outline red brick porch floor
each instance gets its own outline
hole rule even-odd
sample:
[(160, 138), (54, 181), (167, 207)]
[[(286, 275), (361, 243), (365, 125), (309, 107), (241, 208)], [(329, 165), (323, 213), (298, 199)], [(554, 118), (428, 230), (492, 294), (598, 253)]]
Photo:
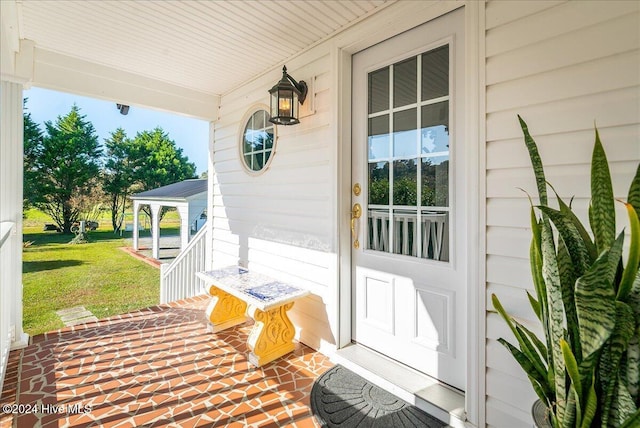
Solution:
[[(171, 304), (158, 306), (34, 337), (33, 344), (22, 350), (12, 352), (1, 400), (2, 404), (15, 404), (19, 413), (12, 415), (0, 412), (0, 426), (35, 427), (83, 427), (90, 426), (113, 427), (161, 426), (186, 427), (205, 426), (212, 427), (318, 427), (308, 406), (312, 382), (333, 365), (327, 357), (299, 343), (295, 351), (259, 369), (248, 365), (246, 341), (251, 326), (246, 324), (215, 334), (207, 333), (204, 314), (209, 297), (196, 297)], [(26, 413), (38, 405), (37, 413)]]

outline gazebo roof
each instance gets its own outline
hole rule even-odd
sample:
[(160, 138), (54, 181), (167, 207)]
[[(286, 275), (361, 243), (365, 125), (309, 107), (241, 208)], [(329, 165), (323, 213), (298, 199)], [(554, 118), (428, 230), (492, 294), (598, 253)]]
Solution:
[(198, 195), (207, 193), (207, 179), (190, 179), (135, 194), (130, 197), (133, 200), (172, 200), (170, 201), (182, 200), (186, 201)]

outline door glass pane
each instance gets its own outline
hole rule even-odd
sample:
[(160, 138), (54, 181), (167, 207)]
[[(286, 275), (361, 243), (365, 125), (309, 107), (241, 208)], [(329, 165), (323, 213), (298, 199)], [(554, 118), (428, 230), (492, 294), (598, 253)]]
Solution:
[(411, 109), (395, 113), (393, 117), (393, 125), (394, 137), (393, 135), (394, 150), (393, 157), (412, 157), (417, 155), (417, 109), (413, 108)]
[(445, 261), (449, 261), (449, 240), (448, 233), (449, 213), (445, 211), (440, 211), (422, 210), (421, 215), (420, 235), (421, 254), (423, 258), (434, 260)]
[(448, 95), (449, 93), (449, 49), (447, 45), (428, 52), (422, 55), (422, 89), (421, 100), (425, 101), (431, 99)]
[(417, 165), (415, 159), (410, 159), (408, 160), (398, 160), (393, 162), (393, 201), (394, 205), (411, 206), (417, 206)]
[(394, 108), (399, 107), (417, 102), (417, 57), (414, 57), (394, 65), (394, 85), (393, 89), (394, 97)]
[(369, 179), (368, 192), (369, 190), (368, 201), (369, 205), (380, 205), (387, 206), (389, 203), (389, 162), (379, 162), (377, 163), (369, 163)]
[(368, 105), (368, 110), (369, 114), (387, 110), (389, 109), (389, 67), (384, 68), (370, 73), (368, 77), (368, 92), (369, 96)]
[(421, 201), (422, 207), (449, 207), (449, 202), (448, 198), (449, 192), (449, 184), (448, 180), (449, 164), (449, 155), (443, 156), (422, 158), (421, 172), (422, 170)]
[(417, 247), (419, 240), (417, 234), (418, 229), (416, 224), (417, 218), (417, 210), (415, 209), (394, 209), (393, 214), (393, 240), (392, 238), (393, 253), (413, 256), (417, 256)]
[(445, 128), (443, 130), (448, 134), (449, 118), (449, 105), (448, 101), (425, 105), (422, 108), (421, 115), (422, 129), (441, 126)]
[(368, 157), (369, 161), (389, 158), (389, 115), (384, 115), (369, 119), (368, 132)]
[(369, 207), (367, 223), (368, 224), (367, 249), (388, 252), (390, 251), (389, 242), (389, 235), (390, 231), (389, 224), (389, 213), (388, 209), (374, 208)]
[[(450, 156), (449, 111), (449, 47), (444, 46), (370, 73), (368, 77), (368, 104), (369, 108), (367, 149), (368, 179), (367, 233), (367, 249), (433, 260), (449, 261), (448, 225), (450, 200), (449, 170)], [(393, 109), (389, 108), (390, 94), (393, 94)], [(421, 68), (421, 84), (418, 84), (418, 72)], [(433, 98), (444, 98), (436, 103)]]

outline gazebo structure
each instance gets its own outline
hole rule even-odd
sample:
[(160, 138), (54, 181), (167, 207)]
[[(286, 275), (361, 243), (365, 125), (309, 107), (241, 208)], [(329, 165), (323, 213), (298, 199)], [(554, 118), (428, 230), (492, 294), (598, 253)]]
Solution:
[(176, 208), (180, 216), (180, 223), (181, 251), (187, 246), (190, 238), (190, 225), (201, 215), (207, 204), (207, 179), (190, 179), (136, 194), (130, 197), (133, 201), (133, 250), (139, 250), (139, 231), (137, 226), (139, 219), (139, 210), (142, 205), (150, 205), (152, 217), (152, 255), (154, 259), (159, 259), (160, 215), (162, 207), (167, 206)]

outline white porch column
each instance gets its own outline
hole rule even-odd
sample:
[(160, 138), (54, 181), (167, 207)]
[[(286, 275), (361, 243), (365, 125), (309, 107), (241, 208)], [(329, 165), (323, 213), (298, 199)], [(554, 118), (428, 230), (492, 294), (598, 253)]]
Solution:
[(215, 140), (215, 122), (209, 122), (208, 160), (207, 181), (208, 185), (207, 202), (207, 219), (205, 226), (207, 229), (207, 234), (205, 252), (205, 269), (210, 271), (213, 267), (213, 226), (214, 220), (213, 216), (214, 212), (213, 207), (215, 185), (217, 184), (217, 178), (215, 174), (214, 161), (213, 157)]
[(133, 242), (132, 244), (135, 251), (139, 251), (139, 230), (138, 226), (139, 222), (139, 213), (140, 205), (138, 201), (134, 200), (133, 203), (133, 233), (132, 238)]
[(189, 242), (190, 233), (189, 216), (189, 209), (188, 204), (184, 206), (178, 206), (177, 210), (180, 216), (180, 225), (181, 247), (181, 251), (185, 249)]
[(160, 211), (162, 206), (158, 204), (152, 204), (150, 205), (152, 216), (152, 231), (151, 229), (152, 237), (152, 257), (159, 260), (160, 234), (160, 229), (159, 225), (160, 221)]
[(22, 326), (23, 316), (22, 253), (23, 163), (23, 84), (6, 81), (0, 81), (0, 222), (3, 230), (10, 230), (0, 246), (2, 254), (0, 258), (0, 385), (4, 376), (4, 369), (9, 347), (14, 349), (26, 346), (28, 342), (28, 335), (24, 333)]

